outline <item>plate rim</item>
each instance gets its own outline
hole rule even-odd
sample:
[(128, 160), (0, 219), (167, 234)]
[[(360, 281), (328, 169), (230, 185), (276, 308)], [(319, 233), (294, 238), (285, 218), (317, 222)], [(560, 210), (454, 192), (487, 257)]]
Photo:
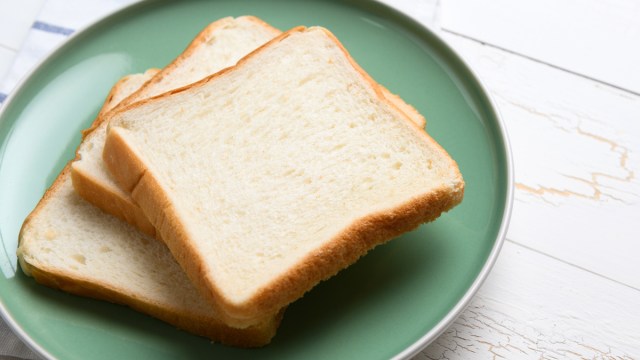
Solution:
[(486, 99), (496, 119), (496, 123), (503, 144), (500, 148), (504, 151), (506, 172), (506, 190), (503, 215), (495, 242), (482, 268), (465, 293), (447, 315), (430, 330), (415, 342), (393, 358), (393, 360), (408, 359), (417, 354), (442, 335), (465, 310), (484, 283), (495, 264), (505, 241), (511, 217), (514, 198), (514, 169), (512, 149), (504, 120), (495, 101), (481, 79), (465, 59), (460, 56), (441, 36), (422, 24), (419, 24), (437, 38), (451, 55), (456, 57), (466, 69), (476, 84), (481, 93)]
[[(418, 21), (409, 15), (401, 12), (397, 9), (390, 8), (395, 12), (407, 18), (409, 22), (425, 31), (437, 40), (447, 53), (458, 61), (473, 82), (482, 97), (484, 97), (489, 106), (490, 111), (496, 120), (497, 131), (503, 143), (499, 148), (505, 153), (506, 189), (504, 204), (504, 210), (495, 242), (484, 264), (471, 285), (450, 311), (430, 330), (404, 350), (392, 358), (393, 360), (410, 359), (424, 349), (446, 331), (468, 306), (489, 275), (495, 264), (505, 241), (511, 217), (514, 198), (514, 170), (513, 155), (509, 137), (505, 122), (494, 99), (481, 78), (474, 69), (439, 33), (433, 30), (427, 25)], [(379, 0), (372, 0), (379, 4)]]
[[(505, 241), (512, 213), (514, 197), (514, 167), (512, 149), (505, 122), (494, 99), (479, 75), (459, 53), (437, 32), (431, 29), (429, 25), (420, 22), (409, 14), (378, 0), (357, 0), (351, 1), (359, 4), (371, 3), (389, 12), (425, 32), (430, 36), (437, 40), (446, 53), (457, 60), (473, 82), (480, 94), (488, 104), (491, 114), (495, 117), (498, 134), (503, 142), (499, 147), (504, 154), (505, 159), (504, 163), (506, 175), (506, 191), (503, 205), (504, 209), (497, 236), (484, 264), (472, 283), (467, 289), (464, 294), (441, 320), (422, 336), (393, 357), (394, 360), (408, 359), (417, 354), (434, 341), (449, 328), (467, 307), (475, 295), (484, 283), (495, 264)], [(79, 28), (72, 34), (61, 42), (47, 55), (41, 59), (17, 82), (12, 90), (0, 107), (0, 119), (15, 100), (25, 85), (31, 78), (35, 72), (39, 71), (48, 62), (66, 49), (77, 38), (84, 35), (90, 29), (98, 26), (121, 13), (132, 11), (137, 7), (142, 7), (162, 0), (135, 0), (134, 2), (109, 11), (93, 21)], [(41, 357), (48, 359), (56, 359), (53, 355), (31, 337), (9, 313), (1, 296), (0, 299), (0, 316), (17, 337), (31, 350)], [(336, 0), (322, 0), (332, 2)]]

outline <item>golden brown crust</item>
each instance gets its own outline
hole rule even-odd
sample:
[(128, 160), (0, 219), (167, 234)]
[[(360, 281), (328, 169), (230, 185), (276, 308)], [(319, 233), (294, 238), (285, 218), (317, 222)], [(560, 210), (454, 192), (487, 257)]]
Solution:
[[(102, 210), (127, 222), (147, 234), (155, 236), (156, 230), (147, 219), (141, 209), (129, 198), (125, 198), (113, 192), (98, 179), (94, 178), (91, 173), (82, 171), (81, 167), (72, 166), (72, 174), (74, 187), (81, 197), (90, 202)], [(98, 116), (90, 128), (83, 131), (83, 140), (100, 125), (111, 111), (118, 111), (127, 105), (135, 102), (146, 89), (158, 83), (168, 74), (172, 72), (177, 68), (200, 47), (202, 43), (208, 41), (215, 32), (229, 23), (233, 18), (227, 17), (218, 20), (210, 24), (198, 34), (181, 54), (162, 70), (154, 69), (146, 70), (145, 75), (155, 73), (155, 75), (137, 90), (117, 104), (111, 103), (114, 96), (122, 88), (132, 75), (122, 78), (111, 90)], [(254, 16), (243, 16), (242, 18), (256, 23), (273, 32), (274, 37), (282, 32)]]
[[(65, 166), (61, 172), (50, 187), (46, 190), (43, 196), (39, 201), (34, 209), (25, 219), (23, 223), (19, 232), (18, 239), (18, 245), (17, 254), (19, 259), (22, 260), (22, 252), (21, 248), (23, 236), (24, 231), (29, 227), (32, 220), (34, 218), (38, 215), (42, 208), (57, 191), (63, 186), (65, 176), (69, 176), (71, 161), (65, 165)], [(24, 272), (29, 275), (30, 272), (30, 268), (23, 268)], [(23, 265), (22, 261), (20, 265)]]
[[(119, 111), (124, 107), (140, 100), (140, 95), (144, 93), (150, 87), (162, 81), (167, 74), (173, 72), (177, 68), (199, 48), (202, 43), (208, 41), (212, 34), (220, 28), (223, 27), (234, 19), (231, 17), (227, 17), (217, 20), (210, 24), (197, 35), (179, 56), (170, 63), (137, 91), (121, 101), (121, 103), (112, 111)], [(258, 18), (253, 16), (244, 16), (240, 17), (259, 24), (272, 31), (273, 31), (275, 37), (282, 32)]]
[(107, 213), (111, 214), (135, 227), (139, 230), (153, 237), (156, 237), (156, 231), (154, 226), (149, 222), (144, 213), (131, 197), (114, 193), (102, 183), (94, 178), (92, 174), (88, 173), (80, 167), (77, 167), (72, 163), (71, 177), (75, 191), (85, 200), (89, 199), (92, 204)]
[(131, 296), (126, 293), (110, 287), (102, 283), (80, 278), (72, 274), (68, 274), (61, 270), (49, 269), (28, 262), (25, 258), (23, 252), (23, 234), (29, 227), (33, 218), (37, 217), (41, 210), (60, 189), (70, 172), (70, 162), (65, 167), (24, 222), (19, 235), (19, 245), (17, 252), (20, 265), (26, 275), (31, 276), (38, 282), (46, 286), (62, 290), (73, 294), (107, 301), (128, 306), (133, 309), (150, 315), (194, 334), (208, 338), (215, 342), (238, 347), (260, 347), (268, 344), (275, 335), (284, 313), (284, 309), (254, 326), (241, 329), (227, 326), (218, 318), (197, 313), (185, 312), (161, 306), (153, 302)]
[(283, 33), (282, 32), (281, 30), (274, 27), (268, 23), (257, 17), (249, 15), (245, 15), (240, 17), (256, 23), (268, 29), (274, 33), (274, 37), (279, 35)]
[[(91, 174), (83, 171), (81, 167), (76, 166), (75, 161), (81, 159), (79, 152), (80, 147), (77, 148), (75, 158), (71, 165), (71, 175), (74, 188), (81, 197), (102, 210), (119, 218), (127, 222), (143, 232), (155, 237), (155, 229), (148, 221), (141, 210), (130, 198), (121, 196), (112, 192)], [(113, 99), (134, 76), (152, 76), (160, 70), (152, 68), (146, 71), (142, 74), (134, 74), (128, 75), (122, 78), (113, 86), (98, 115), (90, 127), (82, 131), (82, 141), (88, 140), (92, 135), (105, 120), (105, 114), (115, 106)]]
[(117, 129), (110, 130), (105, 146), (105, 164), (115, 174), (131, 173), (132, 177), (117, 177), (122, 187), (130, 191), (133, 198), (145, 212), (145, 214), (151, 223), (155, 225), (157, 233), (171, 251), (173, 256), (183, 269), (192, 282), (220, 315), (223, 321), (234, 327), (244, 327), (263, 322), (272, 317), (280, 310), (278, 308), (263, 315), (253, 318), (249, 322), (239, 321), (233, 317), (225, 317), (224, 309), (217, 307), (226, 300), (220, 296), (220, 290), (212, 291), (211, 286), (212, 281), (199, 262), (191, 260), (197, 258), (197, 251), (189, 244), (187, 232), (176, 218), (167, 218), (165, 213), (172, 213), (165, 208), (173, 207), (154, 177), (148, 176), (144, 164), (139, 157), (133, 156), (125, 140)]
[(161, 70), (154, 68), (150, 68), (142, 74), (133, 74), (127, 75), (122, 78), (112, 87), (103, 104), (98, 114), (91, 125), (86, 129), (82, 131), (82, 139), (84, 139), (104, 121), (104, 115), (118, 105), (113, 103), (113, 100), (116, 94), (122, 91), (122, 89), (128, 81), (130, 81), (133, 76), (141, 75), (150, 76), (154, 76)]
[(125, 76), (119, 80), (116, 84), (111, 90), (108, 96), (100, 110), (98, 117), (104, 116), (105, 114), (119, 104), (113, 101), (116, 94), (120, 93), (127, 82), (131, 81), (133, 77), (137, 76), (141, 76), (150, 77), (141, 86), (150, 81), (152, 77), (158, 74), (162, 70), (157, 68), (151, 68), (140, 74), (132, 74)]
[(188, 90), (192, 88), (201, 86), (223, 75), (244, 63), (250, 58), (256, 54), (262, 51), (273, 43), (283, 40), (294, 33), (303, 31), (307, 28), (303, 26), (298, 26), (284, 33), (283, 33), (247, 54), (246, 56), (239, 60), (235, 66), (229, 67), (208, 76), (196, 82), (176, 89), (171, 90), (159, 95), (136, 102), (132, 104), (123, 104), (122, 108), (120, 106), (107, 113), (107, 118), (111, 119), (116, 116), (117, 113), (124, 112), (132, 108), (143, 106), (148, 103)]
[(449, 169), (455, 173), (457, 182), (464, 190), (464, 182), (460, 173), (456, 162), (451, 158), (443, 147), (438, 143), (421, 127), (407, 115), (408, 114), (399, 108), (397, 103), (385, 96), (383, 87), (376, 83), (374, 79), (363, 69), (356, 62), (351, 56), (341, 42), (328, 29), (317, 27), (326, 33), (340, 48), (353, 67), (360, 75), (376, 94), (379, 99), (384, 102), (401, 115), (399, 117), (407, 121), (414, 130), (419, 130), (414, 133), (419, 136), (436, 148), (443, 154), (444, 154), (449, 163), (448, 165)]
[[(107, 114), (118, 111), (127, 105), (135, 102), (146, 89), (158, 83), (169, 73), (175, 71), (202, 43), (207, 41), (213, 33), (231, 21), (232, 17), (225, 17), (210, 24), (199, 33), (179, 56), (163, 69), (148, 69), (144, 75), (154, 75), (138, 89), (117, 104), (113, 104), (113, 98), (133, 75), (125, 76), (116, 83), (108, 95), (98, 115), (90, 127), (82, 131), (83, 140), (105, 121)], [(74, 187), (83, 198), (103, 210), (127, 222), (142, 231), (153, 236), (155, 230), (143, 214), (137, 205), (115, 194), (88, 173), (81, 171), (79, 167), (72, 167)], [(251, 16), (243, 16), (245, 18), (273, 31), (275, 36), (281, 32), (258, 18)], [(80, 158), (76, 153), (76, 159)]]
[(286, 273), (263, 288), (246, 310), (250, 310), (254, 307), (265, 309), (273, 308), (275, 304), (287, 304), (299, 298), (318, 283), (333, 276), (343, 269), (351, 265), (373, 248), (402, 234), (416, 228), (423, 223), (432, 221), (462, 201), (464, 187), (460, 186), (457, 192), (453, 193), (447, 188), (442, 188), (395, 208), (369, 215), (358, 220), (329, 242), (308, 256)]
[(155, 303), (129, 296), (122, 292), (104, 285), (90, 281), (79, 279), (75, 276), (49, 270), (35, 266), (30, 266), (32, 276), (38, 283), (52, 288), (59, 289), (72, 294), (106, 301), (127, 306), (137, 311), (150, 315), (191, 333), (208, 338), (214, 342), (237, 347), (259, 347), (267, 345), (274, 336), (281, 320), (283, 311), (266, 322), (253, 327), (243, 329), (233, 328), (222, 323), (212, 315), (208, 317), (198, 313), (187, 313), (174, 309), (168, 309)]
[[(108, 134), (105, 149), (104, 160), (108, 167), (143, 210), (171, 250), (174, 256), (194, 283), (217, 310), (225, 315), (225, 321), (235, 326), (243, 326), (266, 314), (270, 314), (300, 297), (319, 282), (332, 276), (340, 270), (353, 263), (372, 248), (395, 236), (413, 229), (424, 222), (433, 220), (460, 202), (464, 192), (464, 183), (455, 162), (449, 158), (449, 167), (457, 177), (455, 188), (442, 187), (397, 207), (369, 215), (355, 222), (340, 234), (289, 271), (263, 288), (258, 296), (243, 304), (234, 304), (222, 296), (199, 262), (197, 252), (190, 243), (188, 234), (177, 213), (154, 175), (146, 170), (143, 160), (134, 153), (118, 128), (111, 128)], [(391, 101), (384, 96), (382, 88), (359, 67), (340, 43), (328, 30), (323, 29), (341, 48), (353, 66), (381, 100), (385, 102), (410, 124), (417, 134), (444, 154), (447, 154), (436, 142)], [(152, 99), (140, 102), (125, 109), (139, 106), (204, 84), (221, 76), (232, 69), (226, 69), (189, 86), (178, 89)], [(251, 57), (296, 32), (306, 31), (304, 27), (297, 27), (283, 34), (257, 49), (238, 62), (237, 67), (241, 66)]]
[(411, 121), (415, 122), (417, 126), (424, 129), (426, 125), (426, 119), (411, 105), (407, 103), (399, 96), (393, 93), (381, 84), (377, 84), (382, 92), (384, 97), (393, 105), (400, 111), (404, 113)]

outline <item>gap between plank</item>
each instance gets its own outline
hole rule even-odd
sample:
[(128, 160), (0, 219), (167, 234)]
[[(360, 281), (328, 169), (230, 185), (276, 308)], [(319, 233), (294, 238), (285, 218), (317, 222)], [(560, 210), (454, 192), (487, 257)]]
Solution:
[(17, 50), (11, 47), (4, 44), (1, 44), (0, 42), (0, 48), (1, 48), (14, 52), (18, 51)]
[(485, 46), (488, 46), (526, 59), (538, 63), (545, 65), (558, 70), (566, 72), (579, 77), (593, 81), (598, 83), (636, 96), (640, 96), (640, 93), (609, 83), (569, 69), (558, 66), (524, 54), (493, 44), (487, 42), (455, 31), (444, 28), (439, 29), (447, 33), (464, 38), (471, 41), (477, 42)]
[(570, 266), (581, 270), (601, 278), (607, 280), (611, 281), (615, 283), (626, 287), (636, 291), (640, 292), (640, 288), (637, 288), (631, 285), (627, 284), (615, 279), (601, 274), (589, 269), (576, 264), (572, 263), (560, 258), (531, 247), (510, 239), (505, 238), (505, 240), (515, 245), (519, 246), (528, 250), (547, 257), (555, 260)]

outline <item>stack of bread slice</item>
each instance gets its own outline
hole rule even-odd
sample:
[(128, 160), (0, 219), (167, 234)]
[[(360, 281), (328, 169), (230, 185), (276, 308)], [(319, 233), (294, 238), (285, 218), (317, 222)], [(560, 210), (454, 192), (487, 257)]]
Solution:
[(247, 347), (263, 346), (272, 339), (287, 306), (319, 283), (345, 268), (376, 246), (437, 217), (463, 200), (464, 183), (455, 162), (424, 130), (424, 119), (417, 111), (370, 78), (329, 31), (319, 27), (298, 27), (283, 33), (253, 16), (220, 19), (204, 29), (178, 58), (165, 68), (125, 77), (116, 84), (93, 125), (85, 133), (75, 160), (65, 168), (23, 225), (18, 253), (22, 269), (41, 283), (74, 293), (125, 304), (186, 330), (224, 344)]

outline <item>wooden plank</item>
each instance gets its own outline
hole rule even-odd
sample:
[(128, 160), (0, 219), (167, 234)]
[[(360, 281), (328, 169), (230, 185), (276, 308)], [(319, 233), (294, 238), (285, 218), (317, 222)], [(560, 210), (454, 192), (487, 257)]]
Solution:
[(640, 314), (637, 310), (640, 303), (640, 291), (632, 289), (566, 264), (513, 243), (507, 241), (493, 271), (470, 305), (449, 329), (415, 359), (619, 359), (630, 359), (640, 356)]
[(595, 82), (455, 35), (447, 34), (444, 38), (461, 54), (484, 81), (503, 115), (510, 135), (515, 165), (516, 188), (514, 210), (508, 237), (517, 242), (633, 287), (640, 289), (640, 262), (636, 259), (640, 251), (640, 179), (640, 120), (640, 97)]
[(471, 0), (450, 0), (442, 3), (442, 28), (486, 42), (605, 82), (640, 93), (640, 72), (636, 69), (640, 63), (640, 2), (632, 0), (559, 0), (518, 1), (502, 0), (481, 1)]

